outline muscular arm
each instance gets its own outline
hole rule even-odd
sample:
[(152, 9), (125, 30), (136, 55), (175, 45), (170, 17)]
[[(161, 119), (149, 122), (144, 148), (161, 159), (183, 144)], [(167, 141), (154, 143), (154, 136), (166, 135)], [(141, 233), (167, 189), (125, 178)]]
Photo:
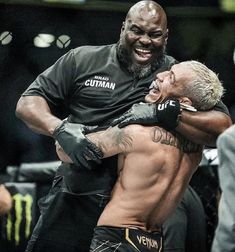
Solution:
[[(124, 128), (121, 129), (116, 126), (117, 127), (108, 128), (107, 130), (94, 133), (87, 134), (86, 137), (98, 147), (102, 151), (104, 155), (103, 158), (109, 157), (120, 153), (127, 152), (133, 149), (133, 140), (132, 135), (134, 134), (135, 128), (132, 126), (128, 126)], [(56, 151), (59, 158), (64, 162), (72, 163), (72, 160), (65, 154), (63, 150), (57, 142), (56, 145)]]
[(132, 146), (133, 140), (132, 135), (134, 134), (135, 128), (132, 126), (128, 126), (122, 129), (120, 129), (116, 126), (117, 127), (112, 127), (107, 129), (107, 130), (89, 134), (85, 136), (103, 151), (104, 157), (108, 157), (121, 153), (130, 151), (132, 149), (133, 145)]
[(68, 161), (61, 159), (65, 162), (70, 162), (72, 160), (74, 164), (80, 167), (87, 169), (92, 169), (91, 167), (92, 165), (87, 161), (90, 159), (99, 164), (102, 156), (102, 152), (97, 149), (93, 150), (95, 147), (88, 140), (87, 142), (83, 132), (84, 130), (83, 125), (76, 125), (65, 120), (63, 121), (53, 115), (48, 104), (44, 98), (37, 96), (22, 96), (18, 102), (16, 110), (16, 116), (23, 120), (29, 128), (38, 133), (50, 136), (57, 140), (62, 147), (64, 152), (69, 156)]
[[(145, 127), (138, 125), (130, 125), (120, 129), (116, 126), (103, 131), (87, 134), (86, 137), (101, 150), (103, 154), (103, 158), (109, 157), (120, 153), (137, 152), (141, 153), (146, 152), (146, 141), (149, 142), (160, 143), (165, 145), (169, 145), (173, 146), (182, 150), (186, 153), (194, 152), (198, 152), (202, 150), (202, 146), (189, 141), (185, 138), (177, 134), (173, 134), (159, 127), (153, 127), (150, 132), (147, 127)], [(56, 145), (56, 151), (60, 159), (65, 162), (72, 163), (72, 160), (65, 154), (63, 150), (57, 142)], [(148, 134), (151, 139), (145, 139)], [(147, 129), (147, 134), (146, 133)]]
[(219, 134), (220, 134), (227, 128), (232, 124), (231, 118), (223, 112), (215, 111), (215, 110), (204, 112), (189, 112), (184, 110), (181, 115), (181, 118), (179, 124), (176, 129), (176, 131), (183, 135), (188, 139), (199, 144), (211, 146), (216, 146), (216, 140)]
[(27, 126), (35, 132), (39, 133), (44, 135), (51, 136), (54, 130), (62, 121), (58, 118), (53, 115), (52, 114), (50, 109), (46, 101), (43, 97), (37, 96), (22, 96), (19, 100), (17, 104), (16, 111), (16, 116), (25, 122)]

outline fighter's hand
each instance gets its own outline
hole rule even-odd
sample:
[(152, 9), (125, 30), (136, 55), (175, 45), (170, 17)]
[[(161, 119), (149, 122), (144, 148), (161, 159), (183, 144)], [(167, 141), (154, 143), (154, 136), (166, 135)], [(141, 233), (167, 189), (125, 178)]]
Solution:
[(66, 154), (70, 157), (74, 164), (81, 166), (87, 169), (91, 169), (91, 164), (88, 160), (92, 160), (99, 164), (103, 155), (102, 151), (83, 134), (90, 132), (90, 127), (86, 127), (86, 126), (81, 124), (71, 123), (66, 120), (64, 120), (61, 125), (58, 126), (54, 131), (53, 136), (58, 142)]
[(173, 130), (178, 124), (179, 116), (181, 112), (180, 104), (178, 100), (170, 98), (172, 99), (168, 99), (161, 103), (155, 104), (143, 103), (135, 104), (125, 113), (120, 117), (112, 122), (111, 126), (119, 125), (117, 126), (120, 128), (124, 127), (130, 124), (155, 125), (158, 125), (168, 130)]

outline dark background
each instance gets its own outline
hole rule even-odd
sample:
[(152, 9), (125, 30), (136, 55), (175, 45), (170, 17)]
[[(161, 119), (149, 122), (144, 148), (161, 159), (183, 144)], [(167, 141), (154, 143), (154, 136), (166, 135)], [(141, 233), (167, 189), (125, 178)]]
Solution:
[[(88, 1), (84, 4), (77, 4), (67, 1), (63, 3), (50, 3), (43, 1), (12, 1), (0, 1), (0, 133), (0, 173), (4, 172), (8, 165), (18, 165), (24, 162), (34, 162), (56, 160), (53, 142), (50, 138), (35, 134), (28, 129), (21, 121), (16, 118), (14, 113), (17, 101), (22, 93), (38, 74), (55, 62), (58, 58), (72, 48), (82, 45), (98, 45), (116, 42), (119, 38), (121, 25), (130, 6), (137, 1)], [(232, 114), (235, 104), (235, 67), (233, 61), (233, 56), (235, 45), (235, 11), (229, 8), (225, 11), (221, 2), (215, 0), (175, 1), (177, 0), (165, 1), (158, 1), (165, 9), (168, 15), (169, 38), (168, 47), (168, 53), (180, 61), (191, 59), (199, 60), (218, 73), (227, 91), (223, 99)], [(46, 48), (35, 47), (33, 43), (34, 39), (39, 33), (49, 33), (55, 35), (55, 40)], [(56, 45), (56, 39), (62, 35), (68, 35), (72, 39), (68, 47), (60, 48)], [(7, 31), (11, 33), (12, 39), (10, 43), (5, 43), (3, 34)]]

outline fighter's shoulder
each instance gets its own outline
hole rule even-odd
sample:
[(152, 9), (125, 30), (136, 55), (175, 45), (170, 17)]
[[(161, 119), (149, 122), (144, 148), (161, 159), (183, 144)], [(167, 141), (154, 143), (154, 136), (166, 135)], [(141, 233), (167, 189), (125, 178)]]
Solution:
[(146, 128), (150, 128), (149, 127), (138, 124), (131, 124), (123, 128), (124, 132), (128, 134), (138, 134), (144, 131), (146, 131)]
[(125, 144), (125, 148), (127, 146), (129, 147), (125, 149), (125, 153), (126, 152), (130, 151), (137, 152), (135, 151), (144, 153), (148, 150), (149, 153), (151, 153), (151, 148), (153, 141), (152, 142), (153, 128), (155, 127), (150, 126), (146, 126), (134, 124), (132, 124), (120, 129), (118, 136), (119, 136), (119, 142), (123, 144)]
[(136, 124), (132, 124), (127, 126), (122, 129), (124, 134), (125, 135), (129, 137), (135, 142), (140, 142), (144, 140), (144, 141), (149, 140), (151, 141), (152, 137), (153, 133), (154, 135), (154, 130), (155, 126), (147, 126)]

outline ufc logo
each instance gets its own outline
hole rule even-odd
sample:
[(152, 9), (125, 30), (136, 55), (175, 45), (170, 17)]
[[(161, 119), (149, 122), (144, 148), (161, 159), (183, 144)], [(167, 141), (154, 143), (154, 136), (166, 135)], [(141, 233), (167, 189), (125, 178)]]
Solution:
[(175, 101), (173, 100), (168, 100), (164, 103), (158, 104), (158, 110), (163, 110), (167, 108), (169, 106), (176, 106), (175, 103)]

